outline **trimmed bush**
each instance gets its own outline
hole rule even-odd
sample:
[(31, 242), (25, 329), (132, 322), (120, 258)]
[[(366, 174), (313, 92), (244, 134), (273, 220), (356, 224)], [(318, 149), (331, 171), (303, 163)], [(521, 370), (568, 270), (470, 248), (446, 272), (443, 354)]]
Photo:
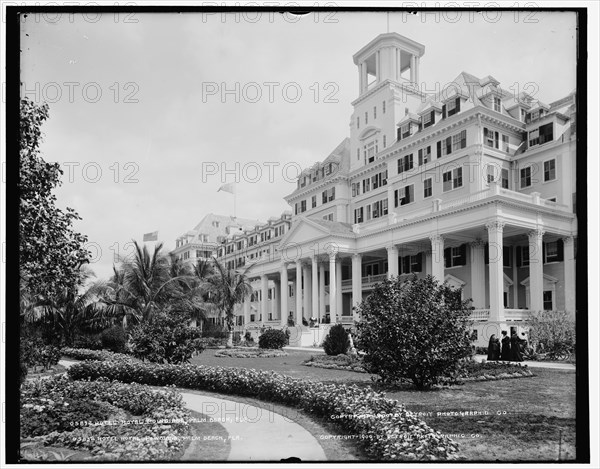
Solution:
[(110, 328), (103, 331), (100, 335), (101, 342), (104, 349), (107, 349), (113, 352), (121, 353), (121, 352), (125, 351), (125, 346), (127, 339), (126, 333), (121, 326), (114, 326)]
[(64, 348), (60, 351), (64, 356), (78, 360), (106, 361), (110, 360), (115, 361), (139, 361), (130, 355), (111, 352), (106, 350), (92, 350), (76, 348)]
[(73, 343), (73, 347), (78, 348), (94, 350), (102, 350), (103, 346), (100, 334), (81, 334), (76, 336)]
[(461, 360), (471, 355), (470, 330), (471, 326), (469, 300), (462, 301), (460, 289), (454, 289), (445, 284), (440, 284), (429, 274), (421, 280), (415, 276), (403, 282), (399, 277), (379, 283), (371, 294), (360, 304), (359, 309), (362, 319), (357, 325), (360, 346), (365, 351), (364, 366), (368, 372), (379, 375), (382, 382), (410, 381), (419, 389), (428, 388), (457, 373)]
[(332, 326), (324, 340), (323, 347), (327, 355), (334, 355), (345, 354), (348, 350), (350, 346), (350, 341), (348, 333), (341, 323)]
[(88, 361), (71, 366), (67, 372), (72, 379), (92, 379), (107, 378), (129, 383), (134, 382), (158, 386), (172, 385), (187, 388), (213, 391), (241, 396), (247, 396), (299, 407), (318, 416), (328, 418), (348, 432), (359, 436), (359, 441), (369, 455), (377, 459), (390, 460), (429, 460), (454, 459), (457, 451), (457, 446), (451, 439), (432, 429), (396, 400), (387, 399), (384, 394), (352, 385), (328, 384), (297, 379), (273, 372), (250, 369), (201, 366), (189, 364), (180, 365), (140, 363)]
[(258, 342), (259, 348), (264, 349), (282, 349), (288, 342), (288, 338), (285, 333), (281, 330), (275, 329), (270, 329), (261, 334)]

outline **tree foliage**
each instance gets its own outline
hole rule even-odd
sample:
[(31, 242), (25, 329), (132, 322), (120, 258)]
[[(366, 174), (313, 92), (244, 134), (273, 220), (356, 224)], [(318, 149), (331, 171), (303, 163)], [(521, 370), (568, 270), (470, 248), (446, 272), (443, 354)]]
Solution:
[(529, 329), (529, 341), (540, 351), (554, 353), (566, 350), (574, 351), (575, 347), (575, 320), (567, 312), (561, 311), (538, 311), (532, 313), (528, 321)]
[(22, 99), (20, 110), (20, 147), (19, 170), (19, 256), (21, 287), (22, 292), (49, 300), (65, 289), (75, 291), (79, 285), (79, 269), (82, 264), (89, 262), (89, 252), (84, 248), (88, 238), (74, 230), (73, 223), (81, 217), (69, 206), (64, 211), (57, 207), (56, 198), (53, 192), (61, 183), (60, 179), (63, 173), (58, 163), (47, 163), (40, 155), (39, 149), (42, 139), (41, 126), (49, 116), (47, 104), (37, 105), (28, 99)]
[(140, 359), (158, 363), (187, 363), (195, 352), (201, 352), (203, 348), (200, 329), (189, 327), (189, 314), (182, 312), (176, 312), (164, 313), (160, 312), (149, 319), (134, 327), (131, 332), (131, 346), (133, 355)]
[(350, 339), (348, 333), (341, 323), (332, 326), (324, 340), (323, 347), (327, 355), (334, 355), (345, 354), (348, 350), (350, 346)]
[(470, 355), (470, 314), (469, 301), (461, 301), (461, 291), (453, 289), (446, 284), (439, 284), (431, 275), (423, 279), (413, 278), (403, 281), (397, 278), (380, 283), (373, 292), (359, 307), (362, 319), (357, 327), (360, 347), (366, 352), (364, 359), (365, 368), (370, 372), (379, 375), (383, 381), (390, 382), (409, 380), (419, 389), (427, 388), (437, 383), (442, 376), (450, 376), (457, 371), (460, 360)]

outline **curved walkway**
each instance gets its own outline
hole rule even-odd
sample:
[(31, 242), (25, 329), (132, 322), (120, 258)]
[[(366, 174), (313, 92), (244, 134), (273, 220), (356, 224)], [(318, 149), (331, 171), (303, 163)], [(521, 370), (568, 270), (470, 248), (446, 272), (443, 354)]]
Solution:
[[(280, 414), (245, 403), (222, 399), (204, 395), (200, 391), (190, 390), (190, 392), (181, 392), (186, 408), (207, 416), (224, 427), (228, 434), (231, 447), (227, 461), (277, 461), (293, 457), (298, 458), (303, 461), (327, 461), (325, 452), (315, 437), (303, 427)], [(77, 362), (60, 359), (59, 363), (66, 368)], [(186, 452), (185, 459), (191, 461), (195, 459), (193, 453)]]
[[(292, 457), (296, 457), (304, 461), (326, 461), (326, 456), (323, 449), (315, 438), (303, 427), (279, 414), (269, 410), (257, 407), (244, 403), (207, 396), (200, 393), (181, 392), (187, 408), (205, 415), (222, 425), (228, 433), (231, 446), (228, 461), (278, 461)], [(189, 459), (194, 460), (193, 455), (189, 454)]]

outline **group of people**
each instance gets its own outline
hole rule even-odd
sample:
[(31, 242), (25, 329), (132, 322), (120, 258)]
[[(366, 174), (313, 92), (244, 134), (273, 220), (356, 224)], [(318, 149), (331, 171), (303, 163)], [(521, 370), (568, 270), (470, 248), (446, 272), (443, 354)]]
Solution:
[(524, 360), (523, 356), (527, 346), (527, 341), (524, 331), (520, 338), (515, 331), (509, 338), (507, 331), (502, 331), (502, 337), (501, 342), (494, 334), (490, 337), (487, 360), (490, 361), (496, 361), (500, 360), (505, 361), (513, 361), (520, 362)]

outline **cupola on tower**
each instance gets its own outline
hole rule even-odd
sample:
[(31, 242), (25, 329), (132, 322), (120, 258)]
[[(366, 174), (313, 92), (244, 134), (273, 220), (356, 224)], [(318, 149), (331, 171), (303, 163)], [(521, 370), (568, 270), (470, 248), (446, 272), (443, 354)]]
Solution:
[(386, 33), (378, 36), (355, 54), (353, 59), (358, 68), (359, 82), (359, 96), (352, 104), (354, 108), (350, 124), (351, 170), (372, 162), (376, 159), (377, 154), (393, 144), (396, 140), (398, 122), (418, 108), (424, 96), (419, 90), (419, 71), (420, 59), (424, 54), (425, 46), (396, 33)]

